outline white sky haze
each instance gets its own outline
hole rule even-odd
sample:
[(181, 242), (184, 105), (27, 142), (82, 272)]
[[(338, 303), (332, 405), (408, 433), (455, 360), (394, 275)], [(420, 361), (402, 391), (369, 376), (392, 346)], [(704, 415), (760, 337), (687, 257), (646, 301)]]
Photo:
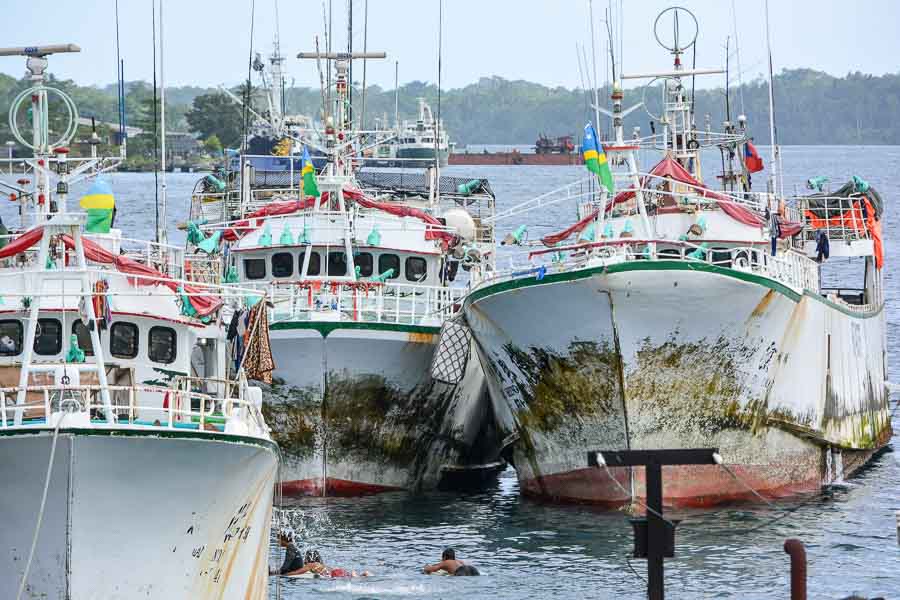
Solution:
[[(575, 43), (590, 47), (588, 0), (444, 0), (443, 86), (460, 87), (491, 75), (570, 87), (580, 86)], [(856, 70), (877, 75), (900, 72), (900, 38), (895, 31), (900, 22), (900, 2), (889, 0), (861, 0), (854, 2), (827, 0), (773, 0), (770, 4), (775, 69), (807, 67), (839, 75)], [(246, 77), (250, 38), (250, 0), (164, 0), (166, 85), (236, 85)], [(107, 84), (116, 80), (114, 0), (34, 0), (5, 3), (3, 46), (74, 42), (83, 48), (81, 55), (58, 57), (51, 62), (51, 73), (83, 84)], [(368, 49), (387, 51), (389, 60), (369, 62), (367, 81), (392, 89), (395, 60), (399, 61), (400, 81), (437, 80), (438, 0), (368, 0)], [(692, 9), (700, 22), (697, 67), (722, 67), (725, 37), (733, 34), (732, 4), (736, 10), (741, 58), (745, 81), (762, 73), (765, 67), (764, 0), (680, 0), (676, 3)], [(288, 83), (304, 86), (318, 85), (314, 65), (294, 58), (299, 50), (312, 50), (317, 33), (323, 46), (323, 0), (278, 0), (281, 45), (287, 60)], [(655, 0), (628, 0), (624, 2), (624, 72), (666, 69), (672, 59), (653, 42), (652, 22), (658, 12), (674, 3)], [(152, 79), (151, 0), (119, 0), (121, 46), (126, 80)], [(275, 0), (256, 0), (254, 47), (265, 55), (271, 51), (275, 28)], [(334, 45), (346, 49), (347, 0), (332, 0)], [(604, 14), (611, 0), (593, 0), (598, 52), (606, 45)], [(365, 0), (354, 0), (354, 49), (362, 49)], [(1, 58), (0, 72), (20, 77), (25, 69), (21, 59)], [(605, 56), (601, 54), (598, 63), (599, 80), (605, 80)], [(711, 77), (697, 85), (720, 86), (723, 79)], [(361, 68), (353, 76), (361, 79)]]

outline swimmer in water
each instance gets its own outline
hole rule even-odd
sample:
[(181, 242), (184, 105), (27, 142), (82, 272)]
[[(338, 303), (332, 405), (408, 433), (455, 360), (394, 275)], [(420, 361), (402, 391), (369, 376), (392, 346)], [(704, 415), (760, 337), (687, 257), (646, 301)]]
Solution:
[(347, 571), (341, 568), (328, 568), (322, 561), (320, 553), (314, 549), (309, 549), (305, 554), (303, 567), (289, 575), (300, 575), (308, 573), (313, 573), (321, 577), (354, 577), (361, 576), (366, 577), (371, 575), (369, 571), (364, 571), (358, 575), (355, 571)]
[(479, 575), (479, 572), (474, 567), (464, 564), (462, 560), (457, 560), (455, 556), (455, 550), (451, 548), (447, 548), (442, 553), (441, 562), (434, 564), (425, 566), (423, 570), (425, 574), (432, 574), (440, 571), (444, 571), (451, 575)]
[(270, 570), (270, 575), (289, 575), (301, 570), (304, 566), (304, 561), (300, 551), (297, 547), (293, 540), (293, 534), (288, 530), (281, 530), (278, 535), (278, 544), (285, 549), (285, 557), (282, 566), (276, 570)]

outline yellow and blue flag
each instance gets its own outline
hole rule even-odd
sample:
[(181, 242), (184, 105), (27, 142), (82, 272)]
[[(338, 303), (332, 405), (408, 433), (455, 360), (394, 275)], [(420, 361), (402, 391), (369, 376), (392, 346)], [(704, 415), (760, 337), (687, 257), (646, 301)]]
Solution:
[(611, 195), (614, 191), (614, 180), (605, 153), (600, 146), (593, 125), (589, 122), (584, 129), (584, 135), (582, 145), (582, 151), (585, 165), (588, 170), (597, 175)]
[(302, 157), (302, 162), (301, 173), (303, 181), (303, 191), (305, 195), (319, 198), (320, 194), (315, 177), (315, 169), (306, 146), (304, 146)]
[(115, 199), (110, 185), (105, 179), (98, 177), (79, 201), (80, 207), (86, 211), (87, 215), (86, 231), (93, 233), (108, 233), (112, 224), (112, 217), (115, 206)]

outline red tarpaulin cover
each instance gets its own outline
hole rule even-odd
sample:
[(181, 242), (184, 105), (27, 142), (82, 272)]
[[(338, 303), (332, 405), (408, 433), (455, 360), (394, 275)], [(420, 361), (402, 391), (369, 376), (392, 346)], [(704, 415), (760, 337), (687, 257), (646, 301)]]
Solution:
[[(254, 219), (265, 217), (289, 214), (307, 209), (314, 206), (316, 198), (312, 197), (308, 197), (302, 200), (293, 201), (273, 202), (254, 212), (224, 231), (223, 238), (227, 241), (234, 241), (241, 238), (245, 234), (258, 228), (262, 224), (250, 222)], [(329, 192), (324, 192), (321, 196), (321, 205), (328, 201)]]
[(31, 247), (41, 239), (43, 235), (43, 229), (40, 227), (36, 227), (21, 235), (13, 239), (4, 247), (0, 251), (0, 258), (7, 258), (15, 255)]
[(861, 232), (868, 230), (873, 240), (874, 245), (876, 268), (881, 269), (883, 264), (883, 247), (881, 222), (874, 217), (876, 213), (868, 197), (861, 195), (861, 201), (865, 203), (867, 218), (863, 219), (863, 211), (858, 203), (850, 209), (836, 216), (827, 219), (818, 217), (812, 211), (806, 210), (805, 215), (811, 227), (815, 229), (827, 228), (845, 229), (849, 228)]
[[(86, 260), (97, 263), (113, 265), (118, 271), (128, 274), (145, 276), (155, 278), (136, 282), (139, 284), (148, 285), (162, 284), (178, 294), (180, 284), (156, 270), (143, 264), (121, 255), (113, 254), (98, 244), (88, 239), (82, 238)], [(44, 231), (42, 227), (36, 227), (14, 239), (6, 246), (0, 250), (0, 258), (7, 258), (28, 249), (42, 239)], [(208, 316), (214, 312), (222, 305), (222, 301), (212, 296), (206, 295), (191, 295), (188, 299), (200, 317)], [(69, 249), (74, 249), (75, 245), (73, 237), (63, 234), (62, 239), (65, 246)], [(202, 294), (203, 290), (189, 285), (183, 285), (183, 291), (188, 294)]]
[[(113, 254), (98, 244), (86, 238), (82, 238), (86, 258), (93, 262), (112, 265), (120, 272), (132, 275), (143, 275), (153, 279), (137, 279), (136, 283), (140, 285), (153, 285), (160, 284), (179, 294), (181, 290), (188, 295), (189, 301), (200, 317), (205, 317), (215, 312), (223, 304), (220, 299), (207, 295), (194, 295), (203, 293), (202, 289), (175, 281), (153, 268), (121, 255)], [(74, 249), (75, 245), (74, 240), (71, 236), (62, 235), (63, 242), (68, 249)]]
[[(713, 191), (703, 186), (677, 161), (670, 156), (666, 156), (651, 170), (650, 175), (658, 177), (666, 177), (697, 188), (695, 192), (702, 197), (708, 198), (716, 201), (719, 207), (730, 217), (746, 225), (760, 228), (766, 224), (764, 217), (746, 207), (736, 203), (725, 195)], [(552, 246), (585, 228), (599, 213), (599, 209), (567, 229), (561, 232), (543, 237), (542, 242), (548, 246)], [(781, 220), (781, 238), (795, 235), (802, 230), (803, 225)], [(634, 197), (634, 190), (626, 189), (615, 196), (607, 205), (607, 210), (613, 206), (627, 201)], [(645, 177), (642, 182), (642, 186), (647, 184), (649, 177)]]
[[(361, 190), (350, 188), (343, 188), (344, 197), (353, 200), (365, 208), (371, 208), (381, 210), (397, 216), (417, 218), (429, 224), (439, 227), (443, 227), (440, 221), (435, 217), (420, 209), (415, 208), (400, 204), (381, 202), (366, 197)], [(454, 235), (447, 231), (436, 229), (426, 229), (426, 239), (439, 239), (448, 243), (453, 240)]]

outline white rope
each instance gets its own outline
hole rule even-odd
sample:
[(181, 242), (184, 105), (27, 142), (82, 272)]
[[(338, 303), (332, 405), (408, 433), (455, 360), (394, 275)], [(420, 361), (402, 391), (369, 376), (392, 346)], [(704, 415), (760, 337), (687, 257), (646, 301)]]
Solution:
[(21, 580), (16, 599), (20, 600), (24, 591), (33, 559), (39, 534), (41, 528), (55, 455), (58, 438), (59, 429), (68, 412), (61, 411), (60, 417), (55, 427), (53, 437), (42, 496), (36, 525), (29, 554), (24, 573)]
[[(623, 486), (613, 476), (604, 460), (599, 460), (605, 470), (607, 475), (620, 490), (635, 503), (644, 508), (647, 512), (656, 516), (665, 522), (673, 528), (675, 528), (675, 524), (668, 520), (663, 515), (642, 502)], [(602, 458), (599, 454), (597, 458)]]

